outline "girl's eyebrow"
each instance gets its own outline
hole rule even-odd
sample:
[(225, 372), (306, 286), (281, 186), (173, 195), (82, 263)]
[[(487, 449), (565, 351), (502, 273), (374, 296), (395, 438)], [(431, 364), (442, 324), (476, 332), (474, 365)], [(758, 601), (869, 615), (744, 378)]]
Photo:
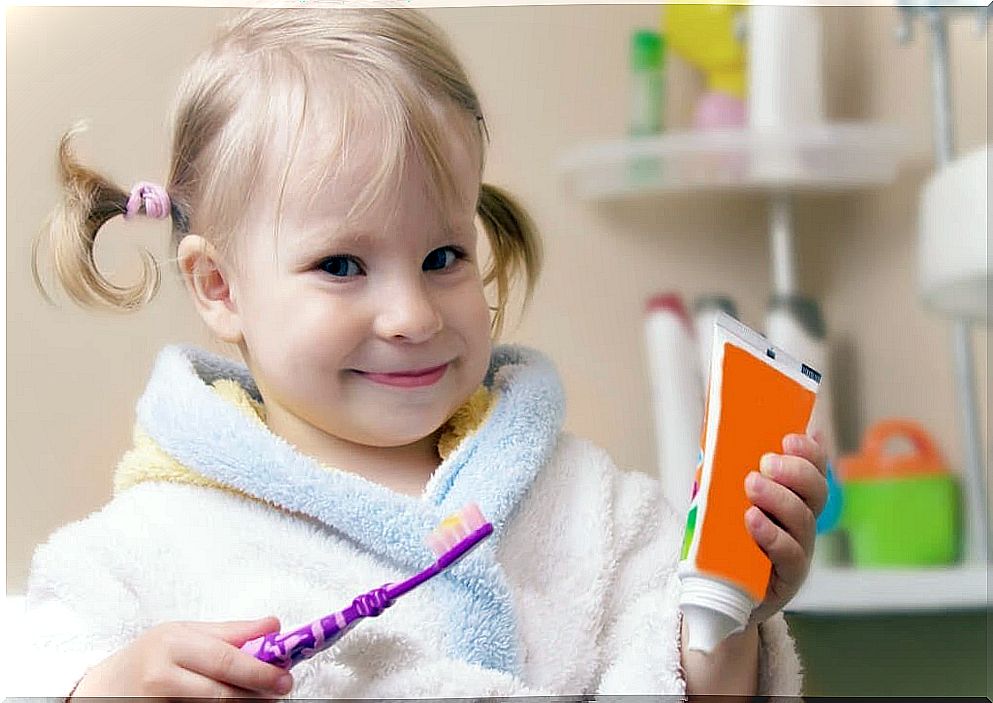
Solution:
[(444, 233), (445, 237), (454, 237), (459, 238), (470, 237), (476, 233), (475, 224), (471, 221), (457, 221), (447, 223)]
[[(317, 226), (301, 233), (301, 247), (307, 251), (362, 246), (375, 246), (384, 242), (388, 239), (383, 233), (364, 228), (350, 228), (346, 225), (328, 227)], [(450, 239), (470, 239), (475, 232), (475, 225), (469, 222), (449, 222), (444, 225), (443, 229), (435, 238), (440, 242)]]
[(367, 230), (352, 230), (345, 227), (330, 228), (324, 227), (316, 227), (301, 232), (300, 245), (307, 250), (354, 246), (368, 243), (376, 238)]

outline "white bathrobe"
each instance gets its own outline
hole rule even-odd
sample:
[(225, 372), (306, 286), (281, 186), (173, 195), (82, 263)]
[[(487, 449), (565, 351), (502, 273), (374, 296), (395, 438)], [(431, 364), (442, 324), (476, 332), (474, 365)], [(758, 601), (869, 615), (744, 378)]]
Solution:
[[(518, 347), (496, 347), (485, 385), (496, 398), (484, 422), (446, 457), (419, 498), (400, 495), (350, 473), (322, 466), (270, 432), (258, 418), (211, 385), (227, 378), (251, 404), (261, 399), (245, 368), (198, 350), (173, 346), (162, 351), (137, 411), (136, 450), (128, 463), (132, 474), (105, 508), (59, 530), (36, 551), (29, 581), (22, 658), (10, 663), (18, 681), (7, 691), (13, 695), (66, 695), (88, 668), (124, 646), (147, 628), (166, 621), (253, 619), (273, 614), (287, 631), (342, 608), (370, 588), (404, 579), (434, 560), (422, 539), (440, 520), (473, 499), (494, 526), (494, 534), (451, 571), (397, 601), (379, 617), (366, 619), (332, 648), (295, 667), (292, 697), (419, 698), (600, 694), (684, 694), (685, 684), (680, 665), (677, 561), (683, 526), (661, 496), (657, 481), (641, 473), (618, 470), (603, 449), (562, 431), (563, 393), (553, 366), (537, 352)], [(760, 626), (759, 694), (799, 695), (802, 683), (800, 663), (781, 613)]]

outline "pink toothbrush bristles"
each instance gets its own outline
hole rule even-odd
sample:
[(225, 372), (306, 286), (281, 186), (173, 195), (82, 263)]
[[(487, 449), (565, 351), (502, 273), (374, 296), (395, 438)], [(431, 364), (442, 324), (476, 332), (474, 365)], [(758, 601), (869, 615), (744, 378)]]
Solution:
[(469, 503), (458, 512), (444, 519), (439, 525), (426, 539), (428, 545), (436, 556), (440, 556), (452, 548), (460, 541), (468, 536), (487, 522), (476, 503)]

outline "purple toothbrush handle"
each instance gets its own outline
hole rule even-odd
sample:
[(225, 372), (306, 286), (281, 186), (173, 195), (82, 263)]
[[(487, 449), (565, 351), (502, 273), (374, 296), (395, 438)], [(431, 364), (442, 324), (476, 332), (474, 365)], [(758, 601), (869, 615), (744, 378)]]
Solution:
[(493, 532), (492, 524), (484, 523), (439, 557), (437, 561), (414, 576), (398, 584), (388, 584), (357, 597), (349, 607), (320, 619), (286, 634), (271, 633), (245, 643), (241, 649), (263, 661), (286, 669), (330, 647), (363, 618), (378, 616), (401, 596), (454, 565), (479, 543)]
[(241, 649), (260, 660), (288, 670), (293, 666), (329, 648), (363, 618), (377, 616), (395, 602), (387, 595), (387, 587), (383, 586), (357, 597), (350, 606), (341, 611), (331, 614), (288, 633), (270, 633), (245, 643)]
[(400, 583), (386, 585), (388, 598), (395, 599), (401, 596), (451, 567), (476, 547), (479, 543), (493, 532), (493, 526), (489, 523), (485, 523), (465, 537), (457, 544), (439, 557), (437, 561), (417, 574)]

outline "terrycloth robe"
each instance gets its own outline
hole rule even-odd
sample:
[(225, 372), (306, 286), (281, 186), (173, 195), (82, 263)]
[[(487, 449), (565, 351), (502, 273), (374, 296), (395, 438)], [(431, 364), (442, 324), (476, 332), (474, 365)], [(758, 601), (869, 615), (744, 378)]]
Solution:
[[(419, 498), (402, 495), (351, 473), (323, 466), (269, 431), (256, 414), (261, 409), (259, 392), (244, 366), (192, 348), (168, 347), (161, 353), (137, 409), (136, 448), (121, 462), (114, 499), (93, 515), (62, 528), (36, 550), (29, 581), (23, 659), (12, 664), (23, 680), (9, 691), (15, 695), (66, 695), (88, 668), (124, 646), (151, 625), (174, 620), (236, 620), (278, 615), (285, 632), (343, 607), (369, 588), (406, 578), (434, 560), (422, 540), (442, 519), (473, 500), (495, 527), (494, 534), (451, 571), (401, 599), (379, 617), (365, 620), (333, 647), (294, 668), (294, 697), (384, 698), (602, 694), (683, 694), (685, 683), (680, 665), (677, 561), (683, 526), (661, 496), (658, 482), (645, 474), (618, 470), (605, 451), (562, 430), (563, 390), (553, 366), (539, 353), (520, 347), (496, 347), (484, 386), (493, 399), (480, 426), (462, 438), (441, 463)], [(760, 694), (799, 695), (801, 666), (781, 614), (760, 625)]]

